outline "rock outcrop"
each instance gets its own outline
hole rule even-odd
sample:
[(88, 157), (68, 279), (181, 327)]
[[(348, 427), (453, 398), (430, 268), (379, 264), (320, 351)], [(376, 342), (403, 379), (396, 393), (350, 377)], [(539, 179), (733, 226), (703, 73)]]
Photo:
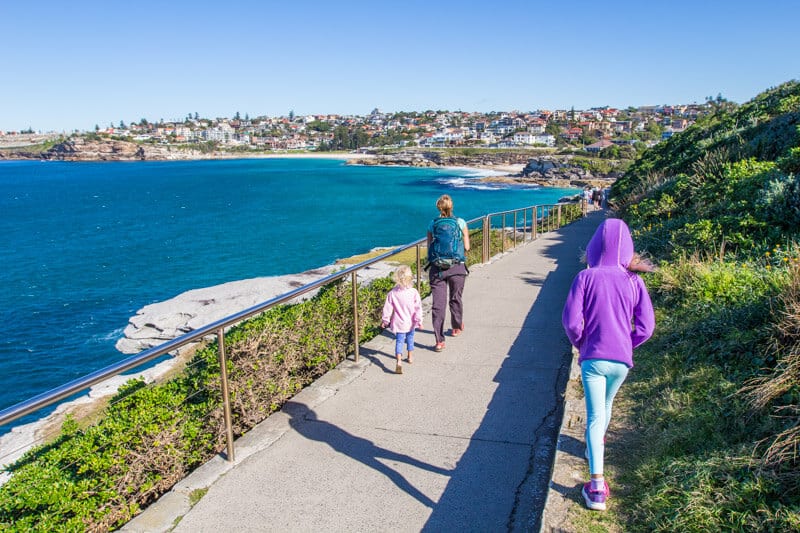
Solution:
[(473, 167), (489, 169), (498, 166), (525, 165), (520, 173), (515, 174), (482, 178), (485, 181), (567, 188), (574, 187), (606, 187), (619, 177), (618, 173), (596, 174), (572, 162), (573, 155), (544, 155), (532, 157), (530, 152), (514, 152), (482, 153), (475, 155), (456, 155), (433, 151), (415, 150), (408, 150), (390, 154), (375, 154), (371, 159), (351, 159), (348, 164), (427, 167), (449, 166), (454, 167)]
[(456, 155), (436, 151), (414, 150), (406, 150), (390, 154), (372, 154), (370, 158), (358, 159), (351, 159), (347, 164), (426, 167), (454, 166), (465, 167), (491, 167), (497, 165), (508, 165), (525, 164), (530, 157), (530, 154), (514, 152), (482, 153), (474, 155)]
[(143, 144), (117, 139), (95, 138), (76, 136), (56, 144), (52, 147), (42, 152), (30, 152), (22, 148), (11, 151), (0, 152), (0, 159), (34, 159), (62, 161), (132, 161), (155, 160), (189, 160), (204, 159), (221, 156), (217, 154), (206, 154), (194, 149), (186, 149), (154, 144)]
[[(256, 278), (231, 282), (211, 287), (191, 290), (181, 294), (172, 299), (148, 305), (139, 310), (136, 315), (130, 318), (121, 338), (116, 342), (116, 348), (123, 353), (132, 354), (164, 343), (196, 329), (254, 306), (275, 297), (321, 279), (341, 269), (340, 265), (331, 265), (300, 273), (281, 276)], [(389, 262), (380, 262), (358, 271), (358, 283), (367, 283), (374, 279), (390, 275), (396, 265)], [(311, 291), (291, 301), (296, 302), (313, 296), (317, 291)]]
[(41, 159), (52, 160), (79, 161), (106, 161), (110, 160), (129, 161), (146, 160), (144, 148), (132, 142), (117, 140), (89, 140), (83, 137), (77, 137), (57, 144), (41, 154)]

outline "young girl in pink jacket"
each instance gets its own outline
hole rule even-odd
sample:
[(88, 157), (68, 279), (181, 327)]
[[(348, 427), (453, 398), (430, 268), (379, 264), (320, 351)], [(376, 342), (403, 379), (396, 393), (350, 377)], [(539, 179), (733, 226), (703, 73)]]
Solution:
[(405, 347), (408, 353), (407, 360), (409, 364), (413, 363), (414, 335), (414, 329), (422, 326), (423, 315), (420, 294), (413, 286), (413, 275), (410, 268), (406, 265), (402, 265), (395, 270), (393, 277), (396, 285), (387, 295), (382, 315), (382, 327), (386, 329), (387, 325), (395, 335), (396, 341), (396, 374), (402, 374), (402, 355)]

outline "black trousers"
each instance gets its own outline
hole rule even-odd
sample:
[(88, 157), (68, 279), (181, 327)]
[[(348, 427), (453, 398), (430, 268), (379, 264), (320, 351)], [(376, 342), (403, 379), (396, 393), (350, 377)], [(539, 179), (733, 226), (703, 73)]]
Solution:
[(432, 305), (432, 320), (434, 333), (437, 343), (444, 342), (444, 327), (446, 311), (449, 306), (450, 311), (451, 327), (461, 329), (463, 325), (463, 312), (462, 295), (468, 271), (465, 264), (457, 264), (446, 270), (442, 270), (432, 264), (429, 271), (429, 280), (431, 287), (433, 304)]

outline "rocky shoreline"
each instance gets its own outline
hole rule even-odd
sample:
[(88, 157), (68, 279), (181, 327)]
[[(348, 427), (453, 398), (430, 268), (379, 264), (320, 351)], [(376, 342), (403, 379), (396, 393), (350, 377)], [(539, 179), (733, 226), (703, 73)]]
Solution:
[(154, 161), (250, 158), (309, 157), (346, 159), (348, 164), (417, 167), (459, 167), (493, 171), (493, 175), (479, 178), (484, 181), (513, 184), (566, 188), (606, 187), (619, 177), (619, 173), (600, 174), (591, 172), (573, 162), (574, 155), (557, 155), (543, 150), (490, 152), (482, 151), (470, 155), (467, 149), (462, 155), (456, 152), (416, 149), (410, 149), (388, 154), (374, 152), (358, 153), (311, 153), (229, 152), (222, 150), (206, 152), (194, 148), (165, 145), (136, 143), (129, 141), (78, 136), (62, 141), (43, 151), (35, 151), (22, 147), (0, 150), (0, 160), (82, 161)]
[(482, 153), (478, 155), (454, 155), (433, 151), (410, 150), (389, 154), (371, 154), (369, 158), (348, 160), (348, 164), (423, 167), (463, 167), (497, 171), (501, 174), (479, 178), (479, 181), (548, 187), (569, 188), (606, 188), (622, 174), (617, 172), (605, 173), (593, 173), (583, 167), (573, 163), (574, 155), (564, 155), (509, 152), (500, 152), (496, 154)]

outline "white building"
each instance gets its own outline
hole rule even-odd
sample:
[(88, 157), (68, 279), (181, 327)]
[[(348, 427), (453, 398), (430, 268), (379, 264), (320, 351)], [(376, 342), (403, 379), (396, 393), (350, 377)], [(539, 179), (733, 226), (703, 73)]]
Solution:
[(555, 137), (548, 134), (536, 134), (529, 132), (518, 132), (514, 134), (513, 139), (516, 144), (529, 145), (542, 145), (550, 147), (555, 146)]

